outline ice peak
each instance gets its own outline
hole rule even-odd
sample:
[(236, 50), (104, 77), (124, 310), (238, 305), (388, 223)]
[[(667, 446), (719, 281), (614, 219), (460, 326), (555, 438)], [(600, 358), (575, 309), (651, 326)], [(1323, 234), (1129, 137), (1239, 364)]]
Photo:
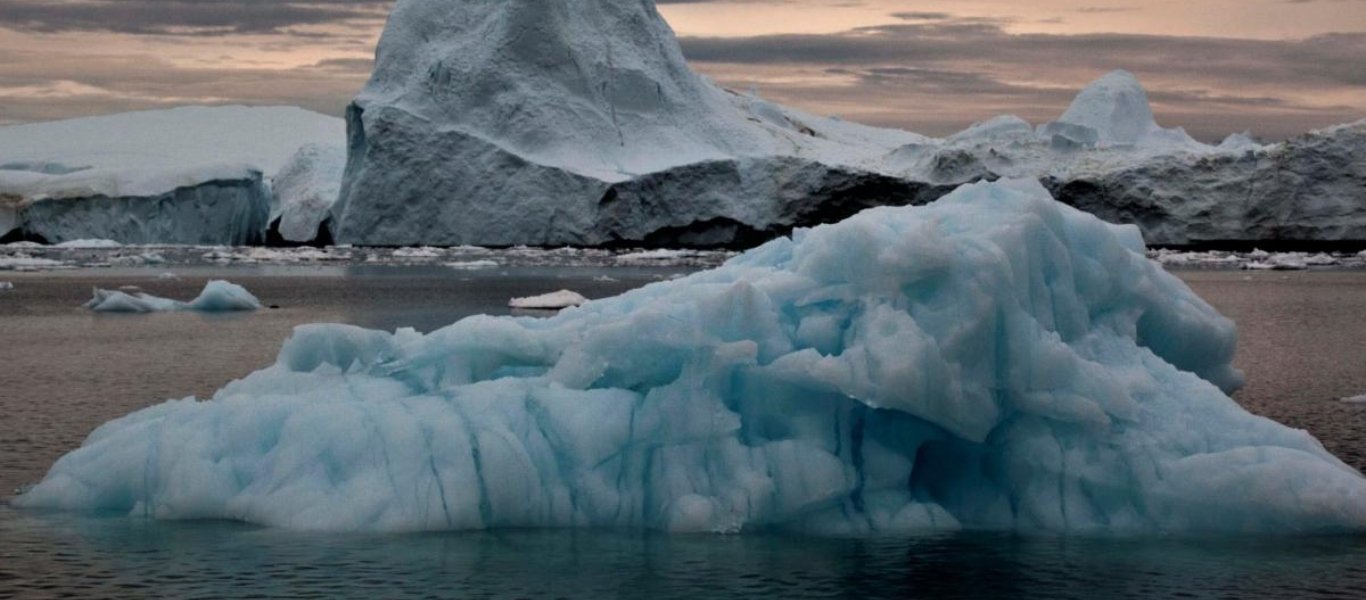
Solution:
[(1131, 144), (1139, 142), (1144, 136), (1159, 129), (1152, 112), (1146, 92), (1136, 76), (1126, 70), (1115, 70), (1094, 81), (1081, 91), (1058, 121), (1092, 128), (1097, 132), (1100, 142), (1115, 144)]

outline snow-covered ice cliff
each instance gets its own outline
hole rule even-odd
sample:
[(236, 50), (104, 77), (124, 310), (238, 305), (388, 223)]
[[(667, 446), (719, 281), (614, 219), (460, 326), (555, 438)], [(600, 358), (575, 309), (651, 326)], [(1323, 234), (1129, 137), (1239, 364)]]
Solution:
[(1235, 326), (1147, 257), (1136, 227), (1111, 225), (1054, 201), (1035, 180), (968, 185), (929, 206), (871, 209), (841, 223), (800, 231), (740, 255), (719, 268), (571, 308), (550, 319), (475, 316), (427, 335), (331, 325), (301, 326), (284, 346), (275, 365), (226, 386), (209, 401), (186, 399), (151, 407), (102, 426), (14, 503), (19, 507), (116, 512), (161, 519), (232, 519), (290, 528), (340, 530), (442, 530), (540, 526), (650, 527), (678, 531), (730, 531), (765, 528), (844, 534), (977, 529), (1134, 532), (1352, 530), (1366, 529), (1366, 479), (1330, 455), (1308, 434), (1247, 413), (1227, 396), (1243, 379), (1233, 367)]
[(272, 201), (269, 181), (302, 144), (312, 143), (339, 147), (345, 142), (341, 120), (293, 107), (216, 107), (183, 107), (15, 126), (0, 127), (0, 237), (39, 239), (53, 243), (82, 238), (105, 238), (127, 243), (239, 244), (263, 241)]

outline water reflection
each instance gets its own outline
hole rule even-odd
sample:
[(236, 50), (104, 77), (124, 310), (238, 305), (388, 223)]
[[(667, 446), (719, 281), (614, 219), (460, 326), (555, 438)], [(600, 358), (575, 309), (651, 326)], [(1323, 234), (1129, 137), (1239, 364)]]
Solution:
[(161, 523), (136, 519), (5, 513), (0, 510), (0, 592), (63, 591), (98, 597), (150, 593), (167, 597), (448, 597), (591, 598), (892, 597), (987, 598), (1036, 597), (1063, 598), (1183, 597), (1198, 598), (1298, 598), (1359, 597), (1366, 589), (1366, 539), (1344, 537), (1172, 538), (1079, 538), (972, 533), (893, 539), (810, 539), (777, 534), (713, 535), (667, 535), (650, 532), (555, 530), (412, 534), (314, 534), (262, 529), (222, 522)]

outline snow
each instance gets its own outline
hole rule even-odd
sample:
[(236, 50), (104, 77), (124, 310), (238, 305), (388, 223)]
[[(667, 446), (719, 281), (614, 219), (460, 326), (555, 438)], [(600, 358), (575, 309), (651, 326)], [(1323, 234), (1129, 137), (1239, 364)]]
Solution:
[(560, 309), (579, 306), (585, 303), (589, 300), (579, 293), (568, 290), (559, 291), (531, 297), (521, 297), (510, 299), (509, 304), (510, 308), (529, 309)]
[(200, 295), (190, 302), (184, 302), (158, 297), (143, 293), (126, 293), (121, 291), (94, 289), (92, 299), (83, 306), (95, 312), (120, 313), (140, 313), (182, 311), (211, 312), (229, 312), (254, 311), (261, 307), (259, 300), (244, 288), (238, 285), (222, 280), (213, 280), (208, 282)]
[(413, 531), (557, 526), (646, 527), (677, 531), (781, 530), (853, 535), (970, 529), (1134, 532), (1351, 530), (1366, 529), (1366, 479), (1329, 454), (1311, 435), (1247, 413), (1226, 395), (1242, 383), (1233, 367), (1235, 326), (1147, 256), (1136, 227), (1111, 225), (1052, 200), (1036, 181), (968, 185), (930, 206), (872, 209), (838, 224), (802, 230), (740, 255), (718, 268), (592, 302), (549, 318), (473, 316), (425, 336), (407, 328), (391, 333), (336, 324), (298, 327), (274, 365), (224, 387), (209, 400), (170, 401), (104, 424), (13, 504), (19, 507), (119, 513), (158, 519), (231, 519), (291, 529)]

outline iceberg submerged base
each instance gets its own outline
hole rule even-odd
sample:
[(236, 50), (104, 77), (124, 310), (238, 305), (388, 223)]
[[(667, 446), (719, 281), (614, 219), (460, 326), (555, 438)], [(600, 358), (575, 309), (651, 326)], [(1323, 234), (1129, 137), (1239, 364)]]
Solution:
[(624, 526), (686, 531), (728, 531), (767, 528), (846, 534), (972, 529), (1153, 531), (1358, 530), (1366, 525), (1366, 479), (1327, 453), (1312, 436), (1245, 412), (1225, 394), (1242, 382), (1232, 367), (1235, 327), (1146, 256), (1136, 228), (1113, 226), (1056, 202), (1036, 182), (970, 185), (925, 208), (879, 208), (765, 244), (716, 269), (572, 308), (550, 319), (471, 317), (425, 336), (410, 330), (387, 333), (334, 324), (299, 327), (273, 366), (223, 388), (211, 401), (179, 400), (155, 406), (104, 425), (15, 503), (23, 507), (119, 512), (164, 519), (225, 518), (288, 528), (338, 530), (434, 530), (540, 526)]

